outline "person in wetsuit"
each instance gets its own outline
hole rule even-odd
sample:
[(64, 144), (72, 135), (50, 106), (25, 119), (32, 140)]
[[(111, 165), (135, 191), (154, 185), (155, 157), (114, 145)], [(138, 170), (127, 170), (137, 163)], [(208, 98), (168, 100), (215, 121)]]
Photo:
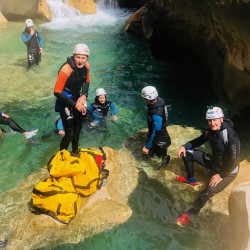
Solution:
[[(194, 161), (212, 171), (211, 172), (212, 176), (209, 183), (199, 196), (190, 209), (188, 209), (176, 222), (181, 226), (187, 225), (190, 220), (190, 215), (197, 214), (200, 210), (211, 197), (225, 189), (236, 177), (239, 170), (240, 152), (240, 141), (238, 136), (233, 127), (233, 122), (228, 119), (224, 119), (223, 111), (218, 107), (209, 107), (206, 113), (206, 118), (208, 122), (208, 126), (200, 136), (188, 142), (180, 147), (177, 154), (179, 158), (182, 158), (187, 172), (187, 177), (177, 176), (176, 178), (180, 181), (193, 185), (198, 185), (194, 177)], [(212, 155), (196, 149), (198, 147), (209, 141), (212, 151)]]
[(60, 146), (60, 150), (65, 149), (67, 150), (71, 141), (72, 143), (72, 152), (77, 153), (78, 149), (78, 145), (80, 132), (82, 127), (83, 118), (86, 114), (86, 106), (85, 104), (88, 93), (90, 81), (89, 72), (89, 65), (87, 61), (90, 53), (87, 44), (77, 44), (73, 50), (73, 56), (68, 57), (66, 62), (63, 64), (59, 70), (57, 79), (54, 90), (54, 94), (57, 98), (55, 106), (55, 111), (60, 113), (60, 114), (65, 132), (65, 134), (61, 141)]
[(95, 102), (91, 104), (88, 106), (88, 110), (92, 115), (94, 118), (94, 120), (89, 124), (93, 127), (98, 126), (96, 125), (102, 126), (106, 126), (106, 118), (108, 114), (112, 117), (113, 120), (117, 120), (117, 118), (116, 114), (118, 113), (118, 109), (116, 107), (113, 102), (107, 100), (106, 95), (106, 91), (102, 88), (98, 88), (96, 91), (96, 95)]
[(11, 119), (9, 115), (5, 114), (2, 112), (0, 112), (0, 124), (6, 125), (10, 127), (13, 131), (20, 133), (21, 133), (28, 139), (36, 135), (36, 134), (38, 130), (38, 129), (31, 131), (27, 131), (22, 128), (12, 119)]
[(167, 108), (163, 99), (159, 97), (156, 88), (152, 86), (148, 86), (143, 88), (141, 92), (142, 97), (147, 104), (147, 108), (148, 110), (147, 115), (148, 131), (147, 142), (142, 149), (143, 154), (149, 154), (151, 157), (155, 155), (162, 158), (162, 162), (160, 167), (168, 164), (170, 160), (170, 156), (167, 153), (167, 149), (171, 144), (171, 139), (166, 129), (168, 116)]
[(27, 47), (28, 63), (29, 67), (30, 67), (35, 64), (39, 64), (39, 63), (41, 60), (41, 55), (43, 51), (43, 42), (42, 38), (40, 34), (37, 30), (34, 29), (34, 24), (32, 20), (31, 19), (27, 19), (25, 22), (26, 27), (24, 31), (21, 36), (23, 41)]

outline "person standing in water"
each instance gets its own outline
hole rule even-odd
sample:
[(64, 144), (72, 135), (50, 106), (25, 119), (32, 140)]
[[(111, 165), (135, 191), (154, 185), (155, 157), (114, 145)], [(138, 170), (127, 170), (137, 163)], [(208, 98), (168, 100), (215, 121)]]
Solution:
[(170, 156), (167, 153), (167, 149), (171, 144), (171, 140), (166, 128), (167, 124), (168, 115), (167, 108), (163, 99), (159, 97), (156, 88), (152, 86), (147, 86), (141, 90), (141, 95), (145, 102), (146, 102), (148, 111), (147, 114), (148, 131), (147, 142), (142, 149), (143, 154), (148, 154), (152, 157), (155, 155), (162, 158), (162, 162), (160, 168), (168, 164), (170, 160)]
[(96, 90), (96, 95), (95, 102), (91, 104), (88, 106), (88, 110), (92, 115), (94, 118), (94, 120), (89, 124), (93, 127), (100, 125), (106, 126), (106, 118), (108, 114), (112, 117), (113, 120), (117, 120), (117, 118), (116, 114), (118, 113), (118, 109), (116, 107), (113, 102), (107, 100), (106, 96), (106, 92), (103, 88), (99, 88), (97, 89)]
[[(198, 198), (194, 203), (191, 208), (186, 211), (177, 221), (177, 224), (181, 226), (186, 226), (190, 220), (190, 215), (196, 215), (209, 199), (226, 188), (236, 177), (239, 170), (240, 152), (240, 141), (238, 136), (233, 127), (233, 122), (228, 119), (224, 119), (223, 111), (218, 107), (212, 107), (212, 106), (207, 109), (206, 116), (208, 126), (200, 136), (188, 142), (180, 147), (178, 151), (177, 156), (183, 160), (186, 169), (187, 177), (177, 176), (177, 180), (193, 185), (198, 185), (194, 177), (194, 161), (210, 170), (212, 175), (209, 182), (204, 191), (202, 191)], [(209, 141), (212, 151), (212, 155), (206, 153), (196, 149), (198, 147)]]
[(13, 131), (20, 133), (21, 133), (28, 139), (36, 135), (36, 134), (38, 130), (38, 129), (31, 131), (27, 131), (20, 127), (14, 120), (10, 118), (10, 116), (1, 112), (0, 113), (0, 124), (6, 125), (10, 127)]
[(34, 29), (34, 24), (32, 20), (31, 19), (27, 19), (25, 22), (26, 27), (24, 31), (21, 36), (22, 36), (23, 41), (27, 47), (28, 61), (28, 63), (29, 67), (30, 67), (35, 64), (39, 64), (39, 63), (41, 60), (41, 55), (43, 51), (43, 42), (42, 38), (40, 34), (37, 30)]
[(60, 113), (60, 114), (65, 132), (60, 144), (60, 150), (67, 149), (71, 141), (72, 143), (72, 152), (77, 153), (78, 149), (78, 145), (80, 133), (82, 126), (83, 119), (86, 114), (86, 99), (88, 96), (88, 92), (90, 83), (89, 70), (89, 65), (87, 61), (90, 54), (88, 46), (85, 44), (77, 44), (73, 50), (73, 56), (68, 57), (66, 62), (60, 67), (54, 90), (54, 94), (57, 98), (55, 106), (55, 111)]

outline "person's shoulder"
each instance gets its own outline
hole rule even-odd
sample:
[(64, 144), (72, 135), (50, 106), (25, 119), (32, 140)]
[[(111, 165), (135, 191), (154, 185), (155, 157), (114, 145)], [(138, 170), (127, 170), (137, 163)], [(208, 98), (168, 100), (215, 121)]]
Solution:
[(86, 62), (85, 67), (89, 70), (90, 67), (88, 62)]
[(62, 72), (69, 77), (73, 70), (69, 64), (67, 63), (66, 63), (61, 67), (60, 72)]

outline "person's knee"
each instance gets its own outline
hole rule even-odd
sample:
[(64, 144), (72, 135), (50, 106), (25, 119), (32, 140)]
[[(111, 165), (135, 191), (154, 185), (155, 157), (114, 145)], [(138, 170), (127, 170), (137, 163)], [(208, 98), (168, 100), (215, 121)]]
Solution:
[(73, 138), (71, 137), (73, 137), (75, 133), (75, 129), (73, 128), (66, 128), (65, 131), (65, 136)]

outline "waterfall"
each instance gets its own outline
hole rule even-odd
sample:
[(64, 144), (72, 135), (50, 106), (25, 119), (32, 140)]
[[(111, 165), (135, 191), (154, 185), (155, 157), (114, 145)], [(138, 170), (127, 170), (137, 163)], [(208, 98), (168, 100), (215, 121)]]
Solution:
[(50, 8), (52, 15), (52, 17), (53, 19), (58, 18), (71, 17), (80, 16), (81, 15), (80, 11), (72, 7), (71, 7), (67, 4), (67, 0), (46, 0)]
[(117, 0), (101, 0), (97, 1), (97, 3), (99, 6), (111, 8), (117, 8), (118, 6)]

